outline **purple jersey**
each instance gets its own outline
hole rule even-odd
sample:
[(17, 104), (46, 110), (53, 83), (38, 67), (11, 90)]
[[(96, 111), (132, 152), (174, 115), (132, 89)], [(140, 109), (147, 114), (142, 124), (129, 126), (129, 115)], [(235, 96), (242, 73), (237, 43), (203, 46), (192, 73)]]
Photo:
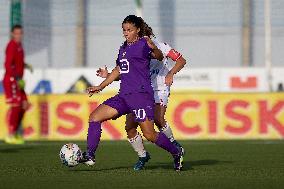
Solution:
[(140, 38), (138, 41), (130, 45), (128, 45), (125, 43), (120, 47), (118, 57), (116, 62), (120, 69), (120, 77), (121, 81), (120, 88), (120, 94), (126, 94), (131, 93), (144, 92), (153, 93), (153, 89), (151, 85), (150, 68), (151, 52), (151, 48), (149, 47), (145, 38)]

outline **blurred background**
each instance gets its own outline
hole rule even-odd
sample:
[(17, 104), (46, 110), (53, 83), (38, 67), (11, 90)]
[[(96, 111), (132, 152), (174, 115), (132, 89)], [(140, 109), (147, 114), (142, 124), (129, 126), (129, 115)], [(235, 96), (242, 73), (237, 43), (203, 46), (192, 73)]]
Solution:
[[(68, 93), (83, 93), (87, 85), (98, 84), (103, 80), (95, 76), (96, 69), (105, 65), (111, 70), (114, 66), (120, 44), (123, 42), (121, 24), (126, 15), (133, 14), (142, 16), (153, 29), (158, 39), (169, 44), (183, 55), (187, 61), (186, 68), (176, 75), (172, 91), (171, 101), (167, 115), (179, 138), (185, 139), (192, 138), (226, 139), (235, 138), (284, 138), (284, 95), (283, 91), (284, 77), (284, 0), (118, 0), (0, 0), (0, 61), (3, 65), (6, 45), (10, 38), (9, 33), (11, 26), (15, 24), (22, 24), (24, 28), (24, 47), (26, 55), (26, 62), (34, 66), (35, 70), (33, 74), (26, 72), (25, 78), (27, 83), (26, 91), (31, 94), (37, 94), (30, 98), (35, 105), (30, 114), (34, 116), (43, 115), (41, 107), (37, 102), (44, 102), (47, 109), (42, 108), (46, 114), (44, 118), (26, 118), (26, 125), (33, 122), (37, 136), (30, 136), (31, 140), (41, 135), (42, 124), (46, 126), (44, 132), (58, 132), (58, 127), (73, 128), (72, 126), (81, 124), (83, 130), (79, 130), (77, 134), (71, 135), (75, 139), (82, 139), (86, 130), (85, 118), (87, 118), (89, 109), (83, 105), (82, 110), (67, 106), (67, 111), (59, 104), (67, 99), (80, 104), (89, 104), (89, 99), (83, 95), (73, 96), (63, 94)], [(118, 83), (114, 83), (100, 96), (96, 97), (92, 101), (100, 102), (118, 90)], [(192, 100), (200, 105), (187, 106), (183, 109), (177, 109), (181, 104)], [(116, 139), (124, 138), (123, 129), (119, 128), (120, 135), (116, 138), (107, 134), (105, 138)], [(65, 115), (81, 115), (80, 121), (60, 114), (61, 108)], [(197, 126), (201, 128), (201, 133), (195, 133), (190, 129)], [(5, 121), (5, 108), (1, 108), (0, 115)], [(53, 139), (63, 139), (65, 136), (57, 133)], [(225, 130), (228, 125), (235, 128), (237, 132)], [(5, 107), (3, 95), (1, 97), (1, 107)], [(211, 133), (210, 127), (218, 127), (215, 132)], [(2, 79), (4, 71), (2, 66), (0, 73)], [(275, 111), (271, 119), (270, 109)], [(62, 94), (57, 97), (48, 94)], [(113, 125), (125, 124), (121, 121)], [(0, 92), (4, 91), (0, 84)], [(267, 102), (262, 106), (261, 101)], [(267, 111), (260, 111), (267, 107)], [(263, 121), (261, 117), (268, 118)], [(237, 131), (242, 131), (241, 136)]]
[[(156, 35), (163, 41), (167, 42), (182, 52), (185, 57), (191, 60), (187, 67), (237, 67), (244, 66), (261, 67), (265, 66), (265, 29), (270, 29), (271, 43), (271, 57), (274, 66), (283, 66), (284, 59), (282, 55), (284, 47), (284, 0), (268, 0), (269, 12), (265, 11), (265, 0), (134, 0), (59, 0), (0, 0), (0, 7), (0, 37), (1, 62), (3, 62), (3, 50), (9, 38), (9, 32), (11, 24), (22, 23), (25, 29), (25, 38), (24, 42), (26, 54), (26, 59), (38, 68), (49, 67), (60, 68), (84, 66), (93, 67), (108, 65), (113, 65), (119, 47), (122, 41), (121, 23), (128, 14), (139, 14), (152, 26)], [(270, 17), (268, 28), (265, 28), (265, 17)]]

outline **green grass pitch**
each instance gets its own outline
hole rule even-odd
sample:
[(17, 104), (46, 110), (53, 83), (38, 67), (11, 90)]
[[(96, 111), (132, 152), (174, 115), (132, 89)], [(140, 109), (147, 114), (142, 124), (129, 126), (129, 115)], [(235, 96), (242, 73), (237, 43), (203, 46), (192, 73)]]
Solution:
[[(184, 171), (180, 172), (175, 172), (172, 167), (172, 158), (164, 151), (149, 143), (144, 144), (151, 155), (152, 158), (146, 166), (145, 170), (136, 173), (132, 168), (137, 159), (136, 155), (132, 150), (131, 146), (125, 141), (105, 141), (100, 144), (97, 154), (96, 163), (95, 167), (89, 167), (82, 165), (72, 168), (65, 167), (60, 162), (58, 153), (61, 147), (65, 142), (29, 142), (25, 145), (21, 146), (13, 146), (0, 143), (0, 188), (3, 189), (7, 188), (11, 189), (16, 188), (37, 188), (46, 189), (59, 188), (63, 189), (68, 188), (95, 188), (93, 189), (105, 188), (116, 189), (139, 188), (160, 189), (158, 188), (191, 189), (196, 188), (200, 189), (207, 188), (234, 188), (238, 189), (247, 188), (251, 188), (255, 189), (262, 188), (284, 188), (284, 140), (279, 140), (275, 141), (181, 141), (186, 150)], [(85, 146), (85, 142), (75, 142), (84, 150)]]

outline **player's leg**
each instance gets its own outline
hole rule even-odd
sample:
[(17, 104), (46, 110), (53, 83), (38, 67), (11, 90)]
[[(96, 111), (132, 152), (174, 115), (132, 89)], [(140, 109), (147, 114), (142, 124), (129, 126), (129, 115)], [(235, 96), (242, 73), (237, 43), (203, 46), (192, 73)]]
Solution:
[(176, 171), (177, 171), (181, 170), (183, 161), (183, 154), (181, 149), (173, 144), (174, 143), (171, 143), (167, 136), (164, 133), (160, 132), (156, 132), (154, 129), (154, 125), (153, 121), (152, 121), (147, 118), (146, 117), (145, 121), (139, 123), (141, 129), (145, 138), (150, 141), (154, 143), (161, 148), (162, 148), (172, 154), (172, 155), (174, 159), (174, 167)]
[(5, 139), (6, 144), (7, 143), (14, 144), (18, 144), (18, 141), (16, 139), (16, 133), (18, 125), (18, 123), (20, 119), (21, 106), (18, 104), (9, 104), (8, 119), (8, 135)]
[(87, 143), (88, 147), (87, 148), (88, 156), (93, 157), (100, 141), (102, 129), (101, 128), (101, 124), (102, 122), (113, 118), (118, 115), (118, 111), (115, 109), (107, 105), (103, 104), (102, 104), (96, 108), (90, 115), (89, 120), (89, 126), (88, 130)]
[(176, 146), (172, 145), (170, 141), (163, 132), (156, 132), (154, 129), (154, 125), (153, 121), (147, 118), (144, 120), (139, 122), (139, 125), (143, 134), (144, 137), (149, 141), (156, 144), (164, 149), (168, 151), (174, 155), (178, 154), (178, 149)]
[(133, 114), (132, 115), (131, 113), (126, 115), (126, 124), (125, 129), (127, 133), (127, 136), (128, 140), (133, 148), (137, 153), (139, 157), (145, 157), (146, 155), (146, 151), (144, 147), (142, 138), (140, 134), (137, 130), (138, 124), (139, 123), (135, 122)]
[(159, 129), (162, 132), (169, 138), (172, 143), (175, 139), (174, 139), (172, 131), (168, 123), (166, 122), (165, 117), (166, 110), (166, 106), (163, 106), (165, 105), (159, 103), (158, 105), (156, 102), (155, 106), (155, 110), (154, 119), (155, 124)]
[(183, 156), (181, 149), (170, 142), (170, 141), (164, 133), (160, 132), (156, 132), (154, 129), (154, 101), (153, 94), (149, 93), (138, 93), (130, 96), (128, 96), (127, 101), (129, 106), (135, 117), (135, 122), (138, 122), (141, 129), (144, 137), (148, 140), (154, 143), (158, 146), (166, 150), (172, 154), (175, 160), (175, 168), (176, 170), (180, 170), (182, 166), (182, 162)]
[(82, 162), (86, 163), (88, 165), (94, 165), (95, 161), (94, 160), (95, 153), (100, 141), (102, 129), (101, 128), (101, 124), (102, 122), (107, 120), (112, 119), (121, 115), (124, 114), (126, 108), (124, 103), (122, 99), (117, 95), (107, 100), (102, 104), (99, 106), (90, 114), (89, 119), (89, 124), (87, 140), (87, 151), (83, 156)]
[(9, 80), (11, 79), (5, 77), (3, 81), (3, 84), (6, 101), (9, 107), (7, 119), (8, 123), (8, 134), (5, 139), (5, 142), (11, 144), (17, 144), (16, 137), (16, 133), (18, 125), (17, 126), (20, 117), (21, 107), (20, 103), (18, 99), (17, 87), (15, 82)]
[(131, 145), (133, 148), (137, 153), (139, 158), (137, 162), (134, 166), (134, 170), (139, 171), (137, 170), (142, 170), (144, 167), (146, 162), (148, 162), (150, 158), (150, 154), (147, 152), (146, 151), (143, 142), (143, 140), (140, 134), (137, 130), (138, 124), (139, 123), (135, 122), (135, 117), (132, 115), (134, 114), (127, 114), (126, 117), (126, 124), (125, 129), (127, 133), (128, 140)]
[[(166, 90), (162, 91), (155, 91), (154, 96), (155, 94), (155, 109), (154, 120), (155, 124), (159, 129), (162, 132), (170, 139), (170, 141), (179, 147), (181, 147), (181, 146), (174, 138), (172, 130), (170, 126), (166, 120), (165, 115), (167, 107), (169, 94), (169, 90)], [(184, 150), (183, 147), (182, 149)]]
[(155, 124), (159, 129), (162, 132), (169, 138), (171, 142), (179, 147), (182, 147), (175, 139), (173, 135), (172, 129), (168, 123), (165, 118), (166, 109), (167, 107), (161, 104), (155, 104), (155, 111), (154, 120)]
[(27, 111), (30, 106), (29, 102), (28, 102), (26, 94), (24, 90), (22, 90), (21, 92), (20, 90), (21, 105), (21, 109), (19, 115), (19, 119), (17, 124), (16, 137), (18, 143), (23, 144), (24, 142), (23, 134), (22, 129), (22, 121), (24, 117), (25, 112)]

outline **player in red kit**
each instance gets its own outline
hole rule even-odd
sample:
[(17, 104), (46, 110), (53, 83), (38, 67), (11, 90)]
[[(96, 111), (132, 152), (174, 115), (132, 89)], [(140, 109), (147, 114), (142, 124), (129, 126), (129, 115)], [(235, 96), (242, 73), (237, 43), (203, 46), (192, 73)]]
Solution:
[(11, 39), (8, 44), (6, 48), (5, 67), (5, 73), (3, 81), (3, 85), (6, 99), (6, 103), (9, 105), (8, 126), (8, 135), (5, 139), (5, 142), (11, 144), (23, 144), (24, 142), (22, 136), (17, 133), (25, 112), (28, 109), (29, 105), (26, 94), (24, 89), (25, 87), (25, 83), (23, 79), (24, 69), (26, 67), (32, 71), (32, 67), (24, 63), (24, 51), (21, 43), (23, 36), (23, 29), (21, 25), (15, 25), (11, 31)]

